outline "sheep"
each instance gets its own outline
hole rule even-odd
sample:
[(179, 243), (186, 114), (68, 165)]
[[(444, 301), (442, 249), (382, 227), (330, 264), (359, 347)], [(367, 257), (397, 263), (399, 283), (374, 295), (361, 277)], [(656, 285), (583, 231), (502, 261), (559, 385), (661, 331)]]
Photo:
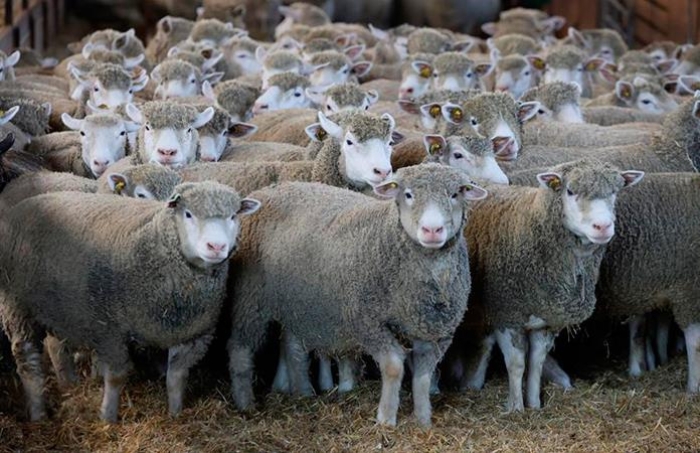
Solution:
[(21, 151), (11, 150), (14, 143), (14, 135), (8, 132), (0, 142), (0, 192), (2, 192), (8, 183), (24, 174), (41, 171), (41, 162), (35, 156)]
[(240, 28), (245, 28), (250, 34), (253, 39), (260, 40), (271, 40), (274, 36), (274, 27), (279, 23), (280, 19), (278, 8), (281, 3), (279, 0), (204, 0), (203, 3), (202, 19), (214, 18), (235, 24)]
[(580, 106), (580, 98), (581, 90), (580, 86), (574, 83), (560, 82), (551, 82), (530, 89), (524, 92), (520, 99), (523, 102), (531, 102), (535, 101), (540, 103), (540, 107), (534, 120), (546, 122), (575, 123), (582, 123), (584, 122)]
[(235, 80), (219, 83), (214, 89), (215, 96), (217, 105), (227, 111), (231, 116), (233, 121), (245, 121), (252, 116), (252, 108), (255, 101), (260, 95), (259, 89)]
[(255, 102), (253, 106), (253, 114), (257, 115), (263, 112), (270, 111), (294, 108), (309, 108), (313, 106), (313, 102), (307, 94), (306, 89), (310, 86), (310, 82), (308, 78), (291, 72), (284, 72), (273, 76), (268, 79), (265, 90)]
[(309, 63), (313, 68), (309, 78), (312, 85), (316, 87), (347, 82), (364, 76), (371, 70), (371, 62), (367, 61), (352, 62), (348, 56), (343, 53), (332, 51), (316, 53), (312, 56)]
[[(199, 160), (207, 162), (215, 162), (221, 159), (231, 144), (231, 140), (247, 137), (255, 133), (258, 128), (252, 124), (232, 121), (230, 115), (224, 110), (218, 107), (213, 106), (214, 113), (211, 119), (205, 124), (198, 128), (199, 144)], [(199, 104), (189, 104), (196, 107), (200, 114), (210, 107), (207, 103), (201, 103)]]
[(518, 7), (509, 9), (501, 12), (499, 16), (499, 21), (495, 23), (491, 22), (486, 23), (481, 26), (483, 32), (496, 38), (511, 34), (521, 34), (537, 40), (549, 41), (552, 37), (553, 33), (563, 27), (565, 23), (565, 18), (558, 16), (554, 16), (550, 17), (544, 12), (540, 10), (523, 8)]
[[(480, 89), (473, 89), (462, 91), (452, 91), (448, 90), (430, 91), (411, 100), (403, 100), (399, 101), (399, 106), (401, 110), (412, 115), (419, 115), (420, 121), (420, 128), (427, 131), (436, 131), (441, 126), (443, 118), (441, 108), (444, 103), (460, 104), (465, 101), (482, 93)], [(407, 123), (403, 127), (410, 127)]]
[(629, 50), (624, 40), (617, 31), (610, 29), (591, 29), (579, 31), (573, 27), (569, 27), (568, 33), (569, 37), (573, 44), (584, 50), (591, 56), (602, 58), (609, 63), (614, 63), (624, 54)]
[(233, 37), (244, 36), (245, 32), (238, 30), (230, 23), (225, 23), (216, 19), (205, 19), (195, 22), (188, 39), (196, 43), (203, 43), (214, 48), (218, 48), (224, 41)]
[[(400, 170), (394, 179), (376, 187), (375, 192), (397, 201), (377, 201), (361, 195), (321, 185), (298, 183), (287, 183), (250, 194), (261, 198), (264, 208), (258, 214), (254, 234), (250, 223), (242, 222), (241, 239), (243, 247), (234, 258), (235, 271), (231, 275), (231, 296), (234, 301), (232, 333), (228, 344), (233, 400), (240, 410), (248, 409), (253, 402), (252, 383), (252, 355), (263, 339), (266, 325), (275, 319), (285, 328), (289, 342), (286, 346), (290, 360), (298, 363), (290, 368), (294, 391), (307, 379), (304, 351), (314, 349), (325, 352), (351, 353), (360, 350), (373, 356), (382, 371), (383, 390), (376, 420), (382, 424), (395, 425), (405, 352), (388, 324), (395, 326), (405, 340), (412, 341), (414, 412), (421, 425), (430, 426), (429, 386), (432, 373), (465, 309), (470, 285), (467, 256), (461, 231), (466, 216), (465, 201), (482, 199), (487, 194), (458, 171), (435, 163)], [(322, 268), (308, 269), (312, 279), (276, 266), (275, 279), (268, 279), (268, 267), (273, 263), (291, 262), (273, 255), (278, 251), (288, 254), (289, 247), (275, 247), (272, 254), (260, 255), (258, 243), (279, 243), (293, 241), (296, 252), (313, 257), (311, 266), (323, 262)], [(392, 271), (387, 279), (361, 277), (381, 261), (382, 275), (387, 273), (387, 258), (382, 253), (360, 254), (356, 244), (357, 234), (366, 238), (363, 249), (390, 250), (389, 256), (401, 255), (402, 272)], [(334, 232), (330, 236), (307, 238), (308, 227), (302, 227), (299, 222)], [(277, 285), (300, 288), (298, 279), (305, 279), (304, 291), (271, 291)], [(304, 311), (309, 303), (315, 306), (313, 316), (293, 317), (288, 314)], [(285, 215), (278, 208), (283, 204), (290, 215), (297, 206), (304, 211), (301, 216)], [(333, 259), (331, 250), (344, 250), (345, 260)], [(331, 293), (334, 302), (326, 305), (322, 299)], [(286, 231), (284, 238), (273, 236), (275, 231)], [(332, 247), (320, 246), (319, 240), (332, 242)], [(345, 275), (346, 279), (327, 279), (331, 275)], [(440, 278), (433, 275), (435, 265), (439, 268)], [(429, 302), (439, 294), (440, 304)], [(415, 266), (411, 272), (405, 272), (405, 265)], [(343, 241), (352, 241), (345, 246), (338, 246)], [(425, 277), (433, 284), (424, 285)]]
[(431, 64), (436, 56), (426, 53), (412, 54), (402, 63), (401, 70), (401, 83), (399, 89), (399, 100), (407, 100), (411, 98), (422, 96), (430, 89), (433, 75)]
[(200, 113), (193, 107), (156, 101), (144, 104), (141, 109), (132, 104), (127, 104), (126, 112), (133, 121), (141, 126), (138, 133), (136, 152), (139, 163), (156, 162), (160, 164), (177, 168), (190, 164), (196, 159), (198, 148), (198, 129), (210, 121), (214, 114), (214, 109), (210, 106)]
[(432, 64), (433, 82), (433, 89), (438, 90), (449, 90), (458, 91), (476, 88), (485, 89), (482, 78), (489, 74), (492, 68), (492, 64), (476, 64), (463, 53), (459, 52), (445, 52), (435, 57)]
[(613, 126), (618, 125), (623, 126), (627, 123), (655, 123), (662, 124), (666, 115), (662, 114), (615, 106), (609, 106), (607, 107), (583, 107), (582, 114), (585, 122), (605, 126)]
[[(167, 385), (170, 414), (177, 415), (181, 411), (183, 393), (189, 369), (206, 353), (224, 298), (229, 256), (235, 249), (239, 226), (239, 217), (256, 211), (260, 205), (256, 200), (242, 198), (227, 186), (207, 182), (178, 185), (168, 203), (131, 200), (104, 195), (73, 193), (59, 193), (43, 195), (26, 200), (4, 214), (1, 229), (8, 240), (1, 250), (4, 274), (10, 283), (1, 290), (0, 317), (13, 346), (13, 352), (26, 394), (31, 420), (44, 419), (43, 377), (39, 344), (48, 329), (71, 346), (93, 348), (105, 369), (105, 387), (101, 416), (110, 423), (117, 420), (119, 399), (130, 365), (126, 340), (136, 338), (143, 344), (169, 350)], [(33, 260), (25, 252), (19, 260), (16, 248), (31, 247)], [(162, 273), (163, 278), (142, 270), (144, 261), (149, 263), (149, 269)], [(81, 272), (75, 266), (85, 262), (89, 267)]]
[(538, 102), (516, 103), (511, 95), (504, 93), (485, 93), (470, 98), (460, 105), (449, 103), (442, 104), (442, 113), (446, 123), (441, 126), (441, 135), (453, 135), (455, 131), (464, 127), (471, 128), (479, 134), (491, 139), (497, 147), (496, 152), (497, 159), (506, 161), (516, 159), (523, 145), (522, 130), (522, 125), (535, 116), (540, 106)]
[(148, 61), (154, 66), (163, 61), (167, 56), (168, 51), (178, 43), (188, 38), (194, 26), (194, 22), (185, 18), (169, 16), (165, 16), (159, 20), (156, 26), (156, 32), (149, 42), (145, 50), (145, 54)]
[(337, 84), (323, 90), (316, 88), (309, 88), (305, 90), (306, 95), (316, 104), (323, 107), (324, 113), (328, 115), (352, 109), (367, 110), (379, 100), (380, 94), (375, 90), (365, 90), (367, 83), (361, 86), (351, 83), (345, 83), (341, 84)]
[[(185, 50), (180, 47), (174, 47), (170, 49), (164, 62), (171, 60), (179, 60), (190, 64), (197, 68), (205, 75), (209, 75), (212, 71), (222, 73), (222, 80), (230, 76), (229, 65), (225, 63), (219, 67), (224, 56), (223, 52), (213, 49), (197, 45), (191, 50)], [(226, 73), (218, 69), (226, 69)]]
[(591, 79), (591, 73), (597, 71), (605, 65), (605, 59), (598, 57), (589, 58), (585, 51), (571, 45), (561, 45), (551, 50), (546, 56), (545, 61), (544, 83), (549, 83), (557, 81), (577, 83), (581, 88), (583, 97), (592, 97), (593, 93), (593, 83)]
[(494, 91), (508, 92), (512, 94), (514, 98), (519, 99), (523, 94), (527, 90), (538, 85), (540, 77), (540, 73), (545, 67), (545, 63), (540, 57), (532, 55), (524, 56), (515, 54), (501, 57), (497, 50), (493, 50), (491, 54), (494, 70)]
[(70, 191), (76, 192), (114, 194), (126, 197), (165, 201), (170, 197), (176, 185), (182, 182), (182, 178), (175, 172), (165, 167), (154, 164), (147, 164), (126, 168), (120, 173), (109, 173), (101, 182), (68, 173), (62, 173), (47, 171), (39, 171), (23, 175), (9, 183), (0, 195), (0, 212), (4, 212), (28, 198), (47, 193)]
[[(139, 129), (138, 125), (119, 116), (111, 113), (93, 114), (87, 116), (83, 119), (76, 119), (64, 113), (62, 118), (68, 128), (79, 132), (81, 153), (84, 164), (90, 171), (90, 175), (82, 175), (97, 178), (113, 164), (131, 153), (131, 147), (127, 135), (135, 132)], [(50, 141), (52, 136), (47, 134), (46, 139)], [(39, 147), (44, 146), (39, 143)]]
[(343, 49), (335, 42), (328, 39), (322, 38), (316, 38), (311, 40), (304, 43), (301, 49), (300, 56), (304, 62), (309, 62), (312, 56), (317, 53), (327, 51), (334, 51), (341, 52)]
[(0, 52), (0, 81), (7, 80), (12, 81), (16, 79), (14, 67), (19, 62), (21, 54), (20, 51), (16, 51), (8, 55), (3, 52)]
[(289, 51), (281, 51), (267, 52), (263, 47), (259, 47), (256, 51), (256, 59), (262, 66), (261, 73), (262, 87), (266, 88), (270, 77), (285, 72), (292, 72), (301, 75), (305, 68), (304, 63), (298, 55)]
[[(518, 170), (531, 169), (561, 163), (584, 156), (599, 158), (620, 167), (633, 167), (647, 172), (696, 171), (700, 166), (700, 156), (698, 149), (700, 122), (700, 99), (694, 98), (685, 102), (675, 111), (667, 115), (660, 131), (653, 133), (649, 142), (598, 148), (571, 147), (565, 148), (529, 148), (529, 153), (523, 154), (517, 162), (507, 164), (506, 172)], [(547, 126), (556, 126), (555, 122)], [(564, 125), (570, 127), (574, 125)]]
[(294, 24), (300, 24), (312, 27), (324, 25), (331, 23), (330, 19), (324, 10), (316, 6), (306, 3), (295, 2), (288, 6), (281, 6), (277, 9), (284, 18), (275, 28), (275, 38), (277, 39)]
[(337, 23), (328, 24), (309, 28), (307, 33), (303, 36), (304, 43), (317, 38), (323, 38), (330, 39), (335, 41), (344, 48), (352, 45), (363, 44), (368, 48), (372, 48), (377, 44), (378, 40), (369, 29), (362, 25), (357, 23)]
[(653, 61), (658, 62), (680, 57), (684, 49), (676, 43), (672, 41), (654, 41), (643, 48), (643, 50), (649, 54)]
[(118, 65), (104, 64), (86, 73), (77, 68), (73, 67), (72, 72), (80, 84), (81, 89), (72, 94), (85, 102), (89, 99), (96, 107), (107, 106), (111, 111), (132, 101), (134, 93), (145, 88), (149, 78), (145, 71), (135, 71), (130, 73)]
[(424, 53), (438, 55), (443, 52), (450, 50), (451, 45), (449, 36), (439, 31), (428, 28), (419, 28), (408, 35), (407, 44), (407, 51), (409, 55), (419, 53)]
[[(640, 376), (644, 363), (644, 346), (639, 344), (636, 330), (645, 315), (659, 308), (667, 308), (671, 310), (676, 321), (684, 331), (688, 353), (688, 368), (687, 391), (692, 394), (699, 391), (697, 323), (694, 307), (695, 296), (698, 286), (697, 273), (692, 270), (698, 254), (696, 237), (698, 233), (693, 214), (700, 206), (697, 195), (700, 184), (700, 175), (687, 173), (648, 174), (643, 184), (621, 195), (617, 201), (619, 235), (610, 244), (603, 259), (597, 289), (599, 314), (610, 317), (629, 319), (630, 328), (630, 356), (629, 371), (632, 376)], [(666, 343), (661, 341), (660, 360), (663, 364), (667, 359)], [(669, 230), (669, 219), (672, 219), (672, 235)]]
[(645, 77), (635, 76), (631, 80), (623, 78), (617, 81), (614, 92), (593, 99), (585, 104), (586, 107), (603, 106), (613, 106), (633, 108), (638, 110), (657, 114), (670, 112), (679, 106), (672, 96), (667, 93), (663, 86)]
[(14, 96), (6, 96), (0, 95), (0, 110), (2, 114), (0, 121), (0, 128), (5, 132), (12, 132), (15, 136), (15, 145), (16, 149), (24, 149), (34, 138), (45, 134), (49, 127), (49, 119), (52, 107), (50, 103), (43, 103), (30, 99)]
[(542, 50), (540, 44), (535, 40), (528, 36), (520, 34), (509, 34), (494, 38), (490, 38), (486, 41), (491, 50), (497, 50), (499, 55), (503, 57), (515, 54), (523, 56), (533, 55), (538, 53)]
[(230, 79), (236, 76), (252, 76), (260, 73), (262, 69), (261, 63), (256, 59), (256, 51), (260, 44), (247, 37), (241, 37), (239, 38), (232, 38), (225, 41), (222, 45), (223, 54), (229, 68), (226, 78)]
[[(492, 331), (503, 354), (509, 377), (508, 411), (523, 411), (522, 380), (529, 346), (526, 400), (528, 407), (540, 408), (540, 383), (543, 364), (557, 334), (563, 329), (583, 322), (592, 314), (595, 306), (595, 285), (606, 244), (611, 240), (615, 232), (615, 195), (624, 187), (632, 186), (641, 180), (645, 173), (637, 171), (619, 171), (608, 165), (593, 161), (578, 161), (561, 165), (537, 176), (541, 188), (488, 186), (490, 197), (474, 205), (464, 233), (467, 238), (474, 286), (469, 301), (483, 309), (483, 321)], [(494, 235), (499, 230), (511, 233)]]
[(201, 94), (203, 83), (215, 84), (221, 80), (223, 73), (217, 72), (206, 74), (202, 74), (201, 70), (191, 64), (184, 61), (174, 60), (166, 60), (158, 65), (151, 73), (151, 77), (157, 85), (154, 98), (165, 99), (176, 97), (189, 97)]

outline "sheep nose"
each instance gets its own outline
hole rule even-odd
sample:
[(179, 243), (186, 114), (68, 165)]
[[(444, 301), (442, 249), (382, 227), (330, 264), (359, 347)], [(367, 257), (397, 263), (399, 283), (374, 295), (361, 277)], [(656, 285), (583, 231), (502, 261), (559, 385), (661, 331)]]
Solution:
[(100, 161), (96, 160), (93, 160), (93, 165), (98, 168), (105, 168), (109, 166), (110, 162), (109, 160)]
[(379, 176), (383, 178), (385, 178), (393, 171), (390, 169), (382, 169), (374, 168), (373, 171), (374, 174)]
[(428, 227), (422, 226), (421, 229), (424, 234), (432, 236), (441, 234), (444, 230), (444, 226), (436, 227)]
[(177, 149), (163, 149), (159, 148), (157, 153), (163, 156), (170, 157), (177, 155)]
[(503, 85), (499, 85), (498, 87), (497, 85), (495, 90), (499, 92), (505, 92), (509, 90), (509, 86)]
[(414, 92), (414, 88), (404, 88), (399, 90), (399, 95), (400, 99), (404, 99), (408, 98), (412, 96)]
[(595, 223), (592, 225), (595, 230), (602, 232), (604, 232), (608, 230), (612, 227), (612, 223), (608, 222), (608, 223), (601, 224), (599, 223)]
[(255, 104), (253, 108), (253, 113), (256, 114), (265, 111), (269, 109), (269, 105), (267, 104)]
[(213, 252), (220, 253), (224, 252), (226, 248), (226, 244), (208, 242), (206, 243), (208, 250)]

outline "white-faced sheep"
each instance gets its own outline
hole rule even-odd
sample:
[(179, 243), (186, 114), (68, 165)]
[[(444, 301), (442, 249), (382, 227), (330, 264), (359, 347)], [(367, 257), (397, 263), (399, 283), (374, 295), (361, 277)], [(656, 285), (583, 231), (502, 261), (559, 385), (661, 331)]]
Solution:
[(678, 103), (659, 83), (646, 77), (639, 76), (635, 76), (630, 79), (624, 78), (617, 81), (613, 92), (595, 98), (584, 104), (585, 107), (606, 106), (610, 106), (625, 107), (656, 114), (666, 113), (672, 111), (678, 107)]
[(257, 115), (264, 112), (278, 110), (311, 108), (314, 104), (311, 98), (307, 94), (306, 89), (310, 87), (310, 82), (307, 77), (296, 74), (292, 72), (284, 72), (273, 76), (268, 79), (265, 89), (255, 102), (253, 106), (253, 114)]
[[(249, 409), (253, 403), (252, 382), (252, 355), (262, 341), (268, 323), (278, 320), (288, 333), (287, 356), (296, 364), (290, 368), (293, 388), (306, 377), (305, 352), (313, 349), (328, 353), (369, 353), (376, 360), (382, 373), (383, 389), (377, 416), (379, 423), (395, 425), (406, 352), (399, 339), (412, 343), (414, 412), (421, 425), (429, 426), (431, 414), (429, 398), (430, 378), (465, 309), (470, 285), (466, 250), (461, 232), (466, 218), (466, 201), (484, 198), (486, 193), (457, 170), (436, 163), (399, 170), (396, 179), (378, 186), (375, 191), (396, 201), (377, 201), (365, 196), (318, 184), (288, 183), (253, 193), (261, 198), (264, 206), (255, 224), (243, 222), (241, 233), (242, 248), (235, 258), (236, 272), (232, 273), (233, 324), (229, 347), (233, 400), (239, 409)], [(292, 263), (284, 257), (292, 248), (277, 246), (264, 252), (259, 244), (294, 244), (293, 251), (313, 258), (303, 276), (289, 267), (276, 265), (272, 273), (273, 263)], [(319, 228), (331, 233), (321, 238), (308, 232)], [(356, 247), (357, 234), (366, 239), (363, 247)], [(339, 248), (344, 254), (344, 259), (331, 258)], [(368, 247), (385, 253), (359, 253)], [(345, 275), (344, 279), (329, 279), (327, 275)], [(280, 293), (275, 289), (278, 284), (288, 289)], [(410, 263), (416, 270), (406, 271), (405, 266)], [(308, 316), (288, 316), (308, 311)], [(379, 274), (372, 270), (376, 265), (382, 268)], [(319, 239), (328, 243), (328, 247), (320, 246)], [(388, 257), (402, 257), (397, 262)]]
[(203, 74), (201, 70), (189, 63), (179, 60), (166, 60), (155, 67), (150, 76), (157, 85), (154, 95), (155, 99), (165, 99), (177, 97), (191, 97), (201, 95), (203, 83), (207, 82), (214, 85), (221, 80), (223, 73), (217, 72)]
[[(72, 193), (46, 194), (24, 201), (3, 215), (3, 236), (8, 239), (0, 250), (5, 275), (12, 284), (3, 288), (0, 310), (3, 326), (13, 344), (13, 352), (26, 394), (31, 420), (39, 420), (46, 416), (43, 393), (44, 382), (39, 344), (48, 330), (72, 346), (93, 348), (105, 369), (105, 386), (101, 414), (103, 419), (113, 422), (117, 420), (119, 400), (130, 366), (127, 339), (134, 339), (143, 344), (169, 350), (167, 383), (170, 414), (176, 415), (181, 411), (184, 388), (189, 370), (206, 352), (224, 299), (229, 256), (236, 249), (240, 215), (254, 212), (261, 205), (255, 200), (242, 198), (229, 187), (213, 183), (179, 185), (167, 203), (131, 200), (104, 195)], [(16, 253), (25, 248), (31, 249), (31, 260), (26, 253)], [(154, 272), (143, 272), (144, 261)], [(80, 273), (75, 266), (88, 266)]]

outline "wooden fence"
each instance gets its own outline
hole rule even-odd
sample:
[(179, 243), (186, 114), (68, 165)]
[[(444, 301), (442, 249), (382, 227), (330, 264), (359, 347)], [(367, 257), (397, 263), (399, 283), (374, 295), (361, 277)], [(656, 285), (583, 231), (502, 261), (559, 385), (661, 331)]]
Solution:
[(56, 36), (65, 21), (65, 0), (0, 0), (0, 50), (7, 52), (20, 47), (28, 47), (42, 51), (50, 45), (52, 37)]

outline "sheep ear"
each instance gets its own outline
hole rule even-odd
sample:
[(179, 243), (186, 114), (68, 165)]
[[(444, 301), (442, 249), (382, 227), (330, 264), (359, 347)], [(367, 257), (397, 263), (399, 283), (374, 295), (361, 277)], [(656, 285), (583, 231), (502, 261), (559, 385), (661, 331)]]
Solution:
[(436, 119), (442, 114), (442, 107), (440, 103), (433, 103), (431, 104), (427, 104), (420, 106), (420, 111), (421, 115), (427, 118), (431, 118)]
[(305, 132), (313, 142), (321, 142), (327, 137), (328, 133), (321, 127), (320, 123), (313, 123), (305, 128)]
[(319, 122), (322, 128), (331, 136), (339, 140), (343, 139), (343, 130), (340, 126), (329, 119), (326, 116), (323, 112), (319, 111), (318, 116)]
[(400, 132), (393, 130), (391, 134), (391, 145), (394, 146), (399, 144), (405, 140), (405, 135)]
[(552, 16), (540, 22), (539, 28), (542, 33), (551, 34), (561, 29), (565, 25), (566, 21), (565, 17), (559, 16)]
[(177, 193), (175, 193), (167, 200), (167, 204), (168, 208), (176, 208), (181, 198), (181, 194)]
[(354, 74), (358, 77), (363, 77), (369, 73), (372, 67), (372, 63), (368, 61), (362, 61), (353, 64), (351, 69)]
[(407, 113), (417, 115), (421, 113), (420, 109), (417, 103), (407, 100), (402, 100), (398, 101), (399, 108), (403, 111)]
[(462, 185), (459, 190), (464, 199), (468, 201), (476, 201), (481, 200), (487, 197), (488, 193), (485, 189), (477, 185), (472, 183), (467, 183), (469, 184)]
[(15, 141), (15, 137), (13, 133), (9, 132), (0, 142), (0, 154), (4, 154), (6, 152), (13, 146)]
[(635, 185), (640, 182), (643, 178), (646, 172), (633, 170), (629, 170), (627, 171), (623, 171), (619, 173), (623, 178), (625, 182), (624, 187), (630, 187)]
[(262, 205), (260, 201), (250, 198), (245, 198), (241, 200), (241, 205), (237, 213), (239, 215), (247, 215), (252, 214), (260, 209)]
[(258, 46), (255, 52), (255, 56), (256, 60), (260, 63), (264, 63), (263, 62), (267, 54), (267, 50), (262, 46)]
[(400, 184), (394, 181), (389, 181), (374, 187), (374, 192), (379, 196), (384, 198), (391, 199), (395, 198), (402, 190)]
[(237, 138), (241, 138), (249, 136), (253, 134), (258, 130), (257, 126), (252, 124), (240, 122), (235, 122), (228, 128), (229, 137)]
[(523, 102), (519, 104), (518, 109), (518, 118), (521, 124), (522, 124), (533, 118), (537, 113), (541, 106), (540, 102), (536, 101), (532, 101), (528, 102)]
[(137, 80), (133, 82), (132, 83), (131, 90), (132, 88), (133, 92), (137, 92), (143, 90), (146, 86), (148, 82), (149, 78), (147, 75), (141, 79)]
[(488, 22), (483, 24), (482, 23), (481, 29), (484, 33), (490, 36), (496, 35), (497, 31), (497, 24), (494, 22)]
[[(696, 101), (695, 101), (692, 112), (692, 115), (697, 118), (700, 119), (700, 100)], [(700, 91), (695, 91), (694, 99), (699, 97)]]
[(295, 20), (299, 20), (298, 19), (297, 15), (294, 14), (294, 10), (288, 6), (283, 5), (279, 5), (281, 6), (278, 6), (278, 10), (281, 15), (285, 17), (290, 17)]
[(42, 108), (44, 109), (44, 114), (49, 118), (52, 112), (52, 104), (49, 102), (47, 102), (42, 104)]
[(171, 58), (180, 53), (180, 49), (177, 47), (172, 47), (168, 50), (167, 55), (168, 56), (166, 57)]
[(423, 141), (427, 154), (432, 156), (437, 155), (441, 155), (446, 151), (447, 146), (445, 138), (441, 135), (424, 135)]
[(206, 124), (213, 118), (215, 112), (213, 107), (208, 107), (196, 116), (191, 126), (196, 129), (203, 127)]
[(316, 87), (309, 87), (305, 89), (306, 96), (313, 102), (316, 104), (322, 104), (326, 98), (325, 91)]
[(590, 59), (585, 63), (584, 67), (585, 71), (589, 71), (590, 72), (599, 70), (606, 66), (607, 64), (606, 60), (599, 58), (595, 57)]
[(623, 101), (627, 102), (633, 98), (635, 90), (634, 84), (622, 80), (618, 80), (615, 85), (615, 93), (616, 97)]
[(20, 106), (14, 106), (3, 113), (1, 110), (0, 113), (3, 116), (0, 116), (0, 125), (4, 125), (12, 120), (19, 110)]
[(41, 67), (44, 69), (50, 69), (54, 68), (60, 63), (58, 59), (51, 57), (46, 57), (41, 60)]
[(213, 88), (211, 84), (208, 80), (205, 80), (202, 84), (202, 95), (209, 100), (213, 102), (216, 102), (216, 96), (214, 92)]
[(19, 61), (21, 56), (21, 51), (17, 50), (8, 56), (5, 62), (5, 67), (11, 67), (16, 65)]
[(678, 63), (678, 60), (674, 58), (670, 59), (668, 59), (660, 62), (655, 65), (657, 69), (658, 70), (663, 74), (665, 74), (672, 71)]
[(556, 173), (550, 172), (552, 173), (541, 173), (536, 176), (541, 186), (545, 188), (550, 189), (556, 192), (560, 190), (562, 186), (562, 179), (560, 175)]
[(213, 85), (214, 84), (219, 83), (224, 76), (224, 72), (212, 72), (214, 73), (210, 73), (203, 76), (203, 80), (207, 81)]
[(341, 35), (335, 38), (334, 42), (342, 48), (345, 48), (350, 46), (354, 42), (356, 37), (354, 33), (351, 33), (347, 34)]
[(87, 78), (87, 73), (81, 70), (72, 63), (71, 61), (68, 65), (68, 69), (71, 74), (76, 80), (80, 85), (86, 85), (90, 82)]
[(371, 89), (371, 90), (366, 91), (366, 98), (369, 104), (370, 105), (374, 105), (379, 99), (379, 94), (377, 90), (375, 90)]
[(143, 116), (141, 111), (133, 103), (127, 103), (125, 110), (129, 118), (133, 121), (138, 124), (143, 124), (144, 122)]
[(74, 118), (69, 114), (64, 112), (61, 116), (62, 122), (70, 129), (75, 131), (81, 129), (83, 125), (84, 120)]
[(430, 78), (433, 73), (433, 67), (429, 63), (422, 61), (417, 60), (412, 62), (411, 66), (415, 72), (423, 78)]
[(368, 27), (373, 36), (382, 41), (389, 40), (389, 34), (388, 32), (375, 27), (371, 24), (368, 24)]
[(568, 32), (568, 37), (573, 41), (574, 45), (584, 49), (589, 49), (589, 44), (587, 40), (584, 36), (580, 31), (573, 27), (569, 27)]
[(214, 54), (211, 49), (205, 49), (201, 52), (203, 53), (211, 50), (210, 57), (205, 57), (206, 59), (202, 66), (202, 71), (208, 71), (215, 67), (223, 58), (223, 53), (221, 52)]
[(145, 58), (145, 54), (141, 54), (137, 56), (129, 58), (125, 58), (124, 63), (124, 67), (127, 69), (131, 69), (137, 66), (143, 62)]
[(544, 59), (536, 55), (530, 55), (526, 57), (530, 64), (533, 68), (539, 71), (543, 71), (546, 67), (546, 63)]
[(345, 55), (353, 61), (360, 57), (365, 50), (366, 45), (362, 44), (360, 45), (350, 46), (344, 50)]
[(463, 40), (465, 41), (460, 41), (453, 44), (452, 45), (452, 51), (458, 52), (467, 53), (474, 47), (475, 43), (474, 41), (470, 40)]
[(197, 7), (196, 10), (196, 16), (197, 20), (201, 19), (204, 15), (205, 9), (204, 7)]
[(684, 91), (688, 93), (694, 93), (700, 89), (700, 78), (696, 76), (681, 76), (676, 78), (677, 83), (679, 87), (677, 91), (681, 93)]
[(442, 114), (445, 120), (452, 124), (462, 124), (464, 116), (464, 112), (462, 108), (455, 104), (449, 102), (442, 105)]
[(614, 72), (610, 70), (606, 67), (602, 67), (599, 71), (599, 72), (603, 78), (607, 81), (611, 83), (616, 83), (618, 79), (616, 74)]
[(171, 20), (170, 16), (166, 16), (160, 20), (158, 24), (158, 28), (166, 34), (170, 33), (172, 29)]
[(475, 71), (478, 76), (483, 77), (487, 76), (491, 71), (493, 67), (494, 66), (490, 63), (484, 63), (476, 65), (475, 70)]
[(232, 8), (230, 12), (230, 16), (235, 19), (240, 17), (244, 17), (246, 13), (246, 9), (245, 5), (237, 5)]
[(123, 191), (127, 188), (128, 184), (128, 180), (123, 174), (117, 173), (110, 173), (107, 177), (108, 184), (112, 192), (117, 195), (122, 195)]
[(92, 43), (88, 42), (83, 47), (81, 51), (81, 54), (84, 59), (89, 59), (93, 50), (95, 49), (95, 47)]
[(388, 113), (385, 113), (381, 115), (381, 119), (389, 124), (390, 129), (393, 131), (395, 128), (396, 124), (394, 119), (392, 115)]

